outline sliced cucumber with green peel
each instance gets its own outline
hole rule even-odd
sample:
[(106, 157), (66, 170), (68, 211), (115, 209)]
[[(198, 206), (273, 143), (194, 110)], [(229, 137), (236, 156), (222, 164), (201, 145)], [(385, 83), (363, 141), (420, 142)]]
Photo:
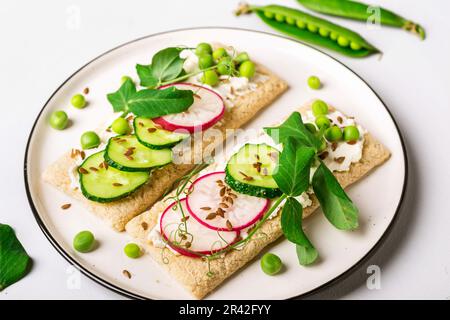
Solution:
[(227, 163), (225, 181), (231, 188), (237, 192), (263, 198), (274, 198), (280, 196), (282, 193), (272, 176), (272, 174), (277, 165), (279, 154), (278, 150), (266, 144), (245, 144), (238, 152), (233, 155)]
[(149, 180), (150, 172), (127, 172), (118, 170), (105, 164), (104, 155), (104, 150), (87, 157), (78, 170), (81, 190), (83, 195), (90, 200), (103, 203), (114, 201), (125, 197), (132, 193)]
[(179, 133), (166, 130), (156, 126), (152, 120), (147, 118), (138, 117), (134, 119), (134, 126), (135, 134), (140, 143), (151, 149), (159, 149), (170, 148), (174, 146), (184, 139), (188, 137), (190, 133)]
[(138, 171), (147, 171), (155, 167), (160, 167), (169, 163), (172, 161), (172, 149), (163, 149), (157, 150), (148, 148), (139, 142), (135, 135), (122, 135), (110, 138), (106, 147), (104, 157), (105, 160), (110, 166), (122, 171), (127, 171), (131, 172)]

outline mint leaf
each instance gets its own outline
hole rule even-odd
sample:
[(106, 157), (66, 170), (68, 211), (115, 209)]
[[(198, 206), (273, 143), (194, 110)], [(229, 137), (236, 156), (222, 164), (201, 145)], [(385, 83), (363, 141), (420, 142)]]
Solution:
[(0, 224), (0, 291), (21, 279), (26, 274), (30, 260), (30, 259), (23, 247), (17, 238), (13, 230), (10, 226), (4, 224)]
[(286, 121), (282, 123), (279, 127), (268, 127), (264, 128), (265, 132), (272, 137), (273, 140), (277, 143), (285, 143), (289, 137), (296, 139), (302, 145), (309, 147), (313, 147), (316, 151), (320, 149), (321, 144), (321, 140), (313, 134), (305, 127), (300, 112), (293, 112)]
[(152, 69), (151, 65), (143, 65), (137, 64), (136, 66), (136, 70), (138, 75), (140, 79), (140, 85), (144, 87), (148, 87), (152, 88), (156, 87), (158, 83), (158, 79), (153, 76)]
[(152, 74), (159, 84), (164, 81), (174, 80), (183, 70), (184, 59), (180, 58), (179, 55), (183, 48), (169, 47), (158, 52), (153, 56), (151, 65), (152, 67)]
[(281, 191), (286, 194), (294, 197), (299, 195), (308, 189), (310, 182), (310, 167), (315, 155), (315, 151), (313, 147), (297, 146), (294, 139), (288, 138), (284, 144), (279, 160), (277, 168), (273, 177)]
[(296, 245), (296, 251), (298, 259), (300, 265), (306, 266), (311, 264), (315, 262), (318, 257), (318, 251), (313, 247), (306, 247), (298, 245)]
[(118, 111), (129, 112), (129, 100), (132, 95), (137, 92), (134, 83), (129, 79), (127, 79), (116, 92), (107, 94), (107, 98), (113, 107), (114, 112), (120, 112)]
[(140, 116), (148, 118), (154, 118), (165, 115), (183, 112), (189, 108), (194, 103), (193, 91), (189, 90), (180, 90), (173, 86), (165, 89), (147, 89), (141, 90), (133, 94), (128, 101), (129, 110), (137, 116)]
[(313, 247), (313, 246), (303, 231), (302, 226), (302, 213), (303, 209), (300, 203), (295, 198), (289, 197), (284, 204), (281, 215), (281, 225), (283, 233), (288, 240), (298, 245), (303, 246), (309, 248)]
[(340, 185), (336, 178), (328, 168), (321, 162), (313, 177), (312, 184), (315, 194), (327, 219), (337, 228), (343, 230), (351, 230), (358, 227), (358, 210), (351, 200)]

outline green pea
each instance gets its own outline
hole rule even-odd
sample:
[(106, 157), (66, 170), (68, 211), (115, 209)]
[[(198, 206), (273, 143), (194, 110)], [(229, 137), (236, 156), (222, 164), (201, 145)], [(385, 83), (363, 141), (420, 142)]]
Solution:
[(314, 124), (310, 123), (306, 123), (304, 124), (307, 129), (312, 133), (313, 133), (313, 134), (317, 132), (316, 126)]
[(219, 78), (217, 74), (214, 70), (208, 70), (204, 72), (202, 77), (201, 80), (202, 83), (212, 86), (214, 86), (219, 82)]
[(296, 23), (297, 27), (301, 29), (305, 29), (306, 27), (306, 23), (300, 20), (297, 20)]
[(59, 110), (53, 112), (50, 117), (49, 122), (52, 128), (59, 130), (62, 130), (66, 128), (69, 120), (67, 115), (66, 112), (62, 111), (63, 110)]
[(309, 87), (312, 89), (316, 90), (320, 89), (321, 85), (321, 83), (320, 79), (316, 76), (310, 76), (307, 81)]
[(271, 253), (267, 253), (263, 255), (263, 256), (260, 263), (263, 271), (265, 273), (268, 275), (274, 275), (278, 273), (282, 268), (282, 262), (280, 258), (276, 255)]
[(242, 52), (238, 54), (234, 59), (234, 61), (238, 64), (240, 64), (244, 62), (245, 61), (250, 60), (250, 59), (249, 55), (245, 52)]
[(317, 117), (316, 116), (315, 122), (318, 128), (323, 128), (321, 127), (328, 128), (330, 125), (330, 121), (326, 116), (322, 115), (321, 115)]
[(339, 141), (342, 137), (342, 131), (338, 126), (334, 125), (324, 131), (324, 136), (328, 141), (333, 142)]
[(331, 31), (330, 34), (330, 39), (334, 41), (335, 41), (337, 40), (339, 36), (337, 32), (333, 31)]
[(352, 41), (350, 44), (350, 48), (353, 50), (360, 50), (362, 48), (360, 44), (357, 43)]
[(81, 109), (85, 107), (86, 106), (86, 102), (85, 97), (81, 94), (75, 94), (71, 99), (71, 104), (76, 108)]
[(121, 77), (121, 84), (122, 84), (124, 83), (128, 80), (132, 82), (133, 82), (132, 78), (128, 76), (125, 75)]
[(130, 258), (135, 259), (140, 257), (141, 255), (141, 250), (140, 246), (134, 243), (128, 243), (124, 248), (124, 253)]
[(210, 44), (208, 43), (199, 43), (196, 48), (195, 51), (196, 55), (199, 56), (203, 54), (211, 54), (212, 52), (212, 48)]
[(254, 76), (256, 69), (255, 64), (251, 61), (249, 60), (244, 62), (240, 65), (239, 70), (240, 75), (249, 79)]
[(280, 14), (275, 14), (275, 20), (279, 22), (283, 22), (285, 19), (284, 15)]
[(99, 146), (101, 141), (100, 140), (99, 136), (94, 132), (92, 131), (88, 131), (84, 133), (83, 133), (80, 139), (80, 142), (83, 149), (90, 149), (95, 148)]
[(73, 246), (75, 250), (79, 252), (86, 253), (92, 250), (94, 246), (95, 240), (95, 238), (91, 231), (82, 231), (75, 235), (75, 236), (73, 240)]
[(271, 19), (276, 15), (272, 12), (268, 11), (264, 11), (265, 18), (266, 17), (270, 19)]
[(319, 30), (318, 26), (314, 25), (315, 24), (308, 23), (307, 26), (308, 31), (313, 32), (311, 33), (315, 33), (318, 32), (318, 28)]
[(312, 111), (315, 117), (316, 116), (324, 115), (328, 114), (328, 105), (323, 101), (319, 99), (318, 99), (314, 101), (312, 105)]
[(286, 22), (290, 25), (295, 25), (296, 23), (295, 19), (291, 17), (286, 17)]
[(346, 38), (342, 36), (339, 36), (337, 40), (338, 45), (343, 47), (347, 47), (350, 43), (350, 41)]
[(131, 131), (130, 128), (129, 124), (127, 120), (121, 117), (119, 117), (112, 122), (111, 128), (114, 132), (120, 135), (127, 134)]
[(344, 140), (347, 141), (356, 141), (359, 139), (360, 135), (359, 131), (357, 127), (353, 125), (349, 125), (351, 126), (346, 126), (344, 129), (344, 134), (343, 132)]
[(330, 33), (330, 31), (326, 29), (321, 27), (320, 29), (319, 27), (319, 34), (324, 37), (328, 37)]
[(202, 54), (199, 56), (198, 63), (200, 69), (205, 69), (210, 67), (214, 65), (214, 60), (211, 54)]
[(223, 57), (219, 62), (217, 66), (217, 72), (221, 75), (229, 75), (232, 73), (233, 67), (233, 63), (231, 57)]
[(228, 54), (224, 48), (217, 48), (219, 49), (214, 50), (212, 54), (214, 60), (218, 61), (222, 58), (228, 56)]

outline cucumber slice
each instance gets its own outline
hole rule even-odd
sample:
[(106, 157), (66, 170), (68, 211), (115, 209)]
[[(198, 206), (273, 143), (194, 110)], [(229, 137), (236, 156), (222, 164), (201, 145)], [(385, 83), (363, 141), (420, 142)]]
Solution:
[(110, 138), (106, 147), (104, 157), (106, 162), (111, 166), (119, 170), (132, 172), (137, 171), (147, 171), (154, 167), (159, 167), (167, 164), (172, 161), (172, 149), (166, 149), (156, 150), (148, 148), (141, 144), (137, 139), (135, 135), (122, 135)]
[(129, 195), (142, 185), (148, 181), (150, 174), (149, 172), (127, 172), (121, 171), (109, 166), (105, 166), (104, 150), (87, 157), (78, 170), (80, 178), (79, 178), (81, 190), (83, 195), (90, 200), (103, 203), (120, 199)]
[(134, 119), (134, 126), (135, 134), (140, 143), (151, 149), (159, 149), (170, 148), (174, 146), (184, 139), (188, 137), (190, 134), (179, 133), (173, 132), (156, 127), (155, 123), (151, 119), (139, 117)]
[(282, 193), (272, 176), (272, 174), (277, 165), (279, 153), (278, 150), (266, 144), (245, 144), (238, 152), (233, 155), (227, 163), (225, 181), (232, 189), (240, 193), (247, 194), (253, 196), (265, 198), (274, 198), (280, 196)]

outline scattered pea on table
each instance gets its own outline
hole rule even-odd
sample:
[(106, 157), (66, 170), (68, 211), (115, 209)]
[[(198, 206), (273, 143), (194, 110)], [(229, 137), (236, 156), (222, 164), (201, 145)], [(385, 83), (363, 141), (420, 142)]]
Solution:
[(81, 94), (75, 94), (71, 99), (71, 104), (76, 108), (81, 109), (85, 107), (86, 106), (86, 102), (85, 97)]
[(131, 131), (128, 121), (122, 117), (119, 117), (112, 123), (111, 128), (114, 132), (120, 135), (127, 134)]
[(101, 141), (100, 140), (99, 136), (93, 131), (88, 131), (84, 133), (83, 133), (80, 139), (80, 144), (81, 142), (82, 149), (90, 149), (95, 148), (99, 146)]
[(261, 264), (261, 268), (263, 272), (269, 275), (274, 275), (280, 272), (282, 268), (282, 262), (280, 258), (276, 255), (272, 253), (267, 253), (263, 255), (263, 256), (260, 263)]
[(54, 111), (51, 115), (49, 121), (51, 127), (58, 130), (62, 130), (66, 128), (68, 124), (69, 120), (67, 113), (61, 110), (57, 110), (59, 111)]
[(75, 250), (82, 253), (86, 253), (91, 251), (93, 249), (95, 241), (95, 238), (92, 232), (85, 230), (87, 231), (82, 231), (75, 235), (75, 236), (73, 240), (73, 246)]

